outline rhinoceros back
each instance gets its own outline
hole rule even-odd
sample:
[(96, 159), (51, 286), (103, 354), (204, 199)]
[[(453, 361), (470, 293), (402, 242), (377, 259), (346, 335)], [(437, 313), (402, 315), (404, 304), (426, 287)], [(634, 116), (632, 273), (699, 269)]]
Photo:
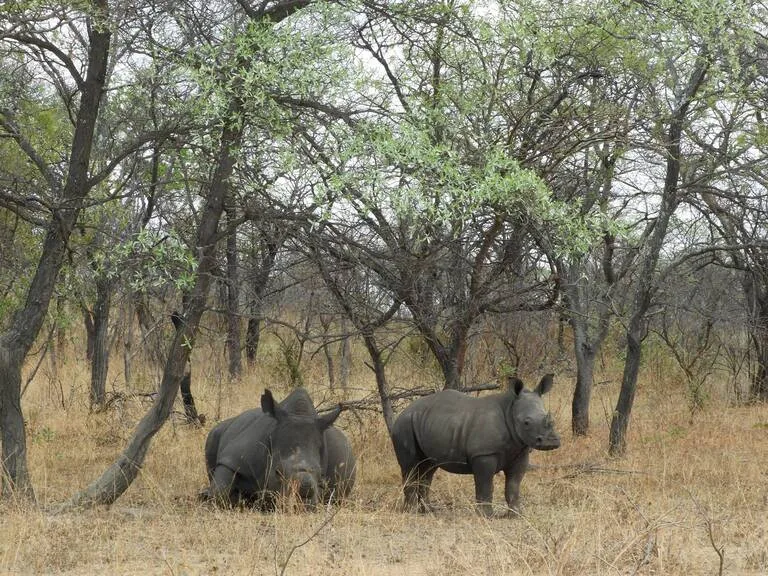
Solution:
[(510, 438), (504, 418), (504, 398), (499, 395), (480, 398), (475, 398), (454, 390), (445, 390), (417, 400), (402, 412), (393, 426), (393, 443), (401, 466), (414, 459), (429, 460), (438, 466), (455, 473), (471, 473), (470, 461), (473, 457), (506, 450), (509, 446)]
[(267, 474), (269, 463), (268, 441), (270, 434), (276, 425), (274, 419), (263, 413), (261, 409), (256, 408), (247, 411), (234, 418), (222, 433), (219, 442), (219, 447), (215, 464), (224, 466), (235, 472), (241, 477), (246, 478), (253, 482), (257, 488), (261, 488)]

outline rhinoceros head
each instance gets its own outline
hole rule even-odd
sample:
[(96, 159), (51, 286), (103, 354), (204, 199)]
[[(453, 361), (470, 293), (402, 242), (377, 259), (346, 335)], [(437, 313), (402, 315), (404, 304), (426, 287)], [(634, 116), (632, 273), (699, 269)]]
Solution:
[(529, 447), (540, 450), (551, 450), (560, 447), (560, 438), (554, 428), (554, 422), (550, 414), (545, 410), (542, 398), (552, 387), (553, 381), (553, 375), (549, 374), (544, 376), (534, 391), (524, 390), (523, 382), (516, 378), (510, 379), (510, 385), (516, 396), (511, 408), (511, 415), (513, 428), (524, 444)]
[(342, 410), (339, 408), (319, 417), (308, 395), (303, 389), (297, 389), (280, 404), (276, 403), (270, 390), (266, 390), (261, 399), (262, 411), (276, 419), (276, 425), (270, 436), (270, 451), (271, 463), (267, 485), (272, 489), (286, 492), (292, 490), (304, 501), (312, 505), (317, 503), (324, 450), (323, 433), (336, 419)]

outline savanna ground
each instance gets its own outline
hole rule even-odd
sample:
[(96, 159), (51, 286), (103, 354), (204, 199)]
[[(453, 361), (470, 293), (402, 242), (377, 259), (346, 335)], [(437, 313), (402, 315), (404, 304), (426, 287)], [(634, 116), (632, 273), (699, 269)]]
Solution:
[[(556, 373), (555, 390), (546, 398), (564, 440), (559, 450), (535, 454), (522, 486), (523, 517), (485, 519), (472, 512), (473, 485), (471, 477), (436, 473), (432, 495), (435, 514), (421, 515), (399, 512), (400, 474), (380, 416), (370, 412), (343, 413), (337, 424), (349, 434), (358, 455), (358, 480), (350, 501), (336, 509), (307, 512), (286, 509), (272, 513), (218, 510), (196, 499), (205, 482), (203, 447), (207, 432), (217, 420), (258, 404), (262, 389), (270, 386), (280, 399), (286, 394), (285, 376), (267, 360), (234, 385), (221, 380), (225, 370), (210, 349), (196, 352), (193, 362), (194, 389), (199, 409), (209, 420), (201, 430), (172, 419), (155, 439), (140, 477), (112, 508), (57, 514), (46, 511), (100, 474), (124, 446), (147, 403), (139, 397), (116, 403), (105, 413), (89, 414), (87, 403), (88, 365), (74, 357), (54, 374), (45, 362), (34, 378), (24, 398), (29, 437), (30, 464), (40, 506), (34, 509), (9, 502), (0, 503), (0, 573), (39, 574), (294, 574), (596, 574), (767, 574), (768, 566), (768, 406), (733, 406), (723, 385), (713, 381), (706, 410), (691, 417), (682, 382), (664, 361), (646, 361), (632, 418), (627, 457), (611, 460), (606, 453), (609, 416), (618, 393), (619, 366), (603, 368), (594, 391), (591, 434), (588, 438), (572, 439), (569, 419), (573, 377), (566, 369)], [(308, 384), (316, 402), (329, 406), (338, 399), (362, 397), (373, 389), (373, 379), (360, 366), (346, 393), (326, 391), (325, 386)], [(394, 367), (391, 382), (400, 386), (426, 384), (417, 373)], [(308, 383), (325, 381), (321, 366), (306, 375)], [(503, 482), (497, 477), (495, 501), (502, 513)], [(534, 385), (542, 374), (524, 374), (528, 386)], [(143, 386), (151, 390), (151, 376)]]

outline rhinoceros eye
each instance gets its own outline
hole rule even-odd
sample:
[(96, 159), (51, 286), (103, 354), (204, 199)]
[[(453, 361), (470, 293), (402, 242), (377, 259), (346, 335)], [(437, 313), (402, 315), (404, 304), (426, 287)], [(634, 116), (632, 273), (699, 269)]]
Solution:
[(531, 422), (531, 418), (530, 417), (526, 417), (524, 420), (524, 425), (526, 426), (530, 426)]

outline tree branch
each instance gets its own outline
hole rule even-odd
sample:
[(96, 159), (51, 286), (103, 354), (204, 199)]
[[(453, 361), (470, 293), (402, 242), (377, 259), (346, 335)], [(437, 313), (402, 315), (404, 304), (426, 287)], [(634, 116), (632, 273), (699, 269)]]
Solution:
[(9, 137), (17, 142), (18, 145), (37, 168), (48, 184), (52, 192), (55, 192), (61, 188), (61, 182), (51, 168), (37, 151), (30, 141), (23, 136), (16, 122), (15, 116), (12, 111), (5, 108), (0, 108), (0, 124), (6, 131)]
[(84, 80), (75, 66), (71, 58), (60, 49), (49, 41), (25, 34), (10, 34), (7, 37), (21, 43), (36, 47), (55, 55), (58, 60), (66, 67), (70, 74), (77, 84), (78, 88), (83, 90)]

